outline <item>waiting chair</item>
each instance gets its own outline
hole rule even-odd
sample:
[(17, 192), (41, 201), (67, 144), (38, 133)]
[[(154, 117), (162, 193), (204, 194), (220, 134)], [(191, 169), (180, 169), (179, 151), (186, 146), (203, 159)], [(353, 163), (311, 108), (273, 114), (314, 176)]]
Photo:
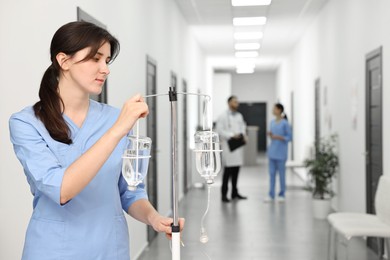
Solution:
[[(345, 242), (347, 260), (348, 258), (348, 247), (350, 239), (354, 237), (375, 237), (379, 239), (384, 238), (388, 254), (390, 254), (390, 205), (389, 201), (390, 195), (390, 176), (381, 176), (375, 197), (375, 203), (376, 215), (359, 213), (342, 213), (344, 212), (330, 214), (327, 218), (330, 224), (328, 255), (329, 259), (337, 259), (337, 249), (338, 245), (337, 240), (337, 234), (344, 236), (346, 243)], [(382, 259), (382, 248), (380, 248), (379, 259)]]

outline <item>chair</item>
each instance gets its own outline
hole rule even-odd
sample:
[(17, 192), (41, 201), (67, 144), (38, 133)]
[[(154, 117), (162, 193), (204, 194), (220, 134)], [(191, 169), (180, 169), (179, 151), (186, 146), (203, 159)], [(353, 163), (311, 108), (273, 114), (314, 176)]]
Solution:
[[(356, 237), (375, 237), (379, 239), (384, 238), (388, 254), (390, 254), (390, 204), (388, 200), (390, 197), (390, 176), (381, 176), (375, 197), (375, 201), (376, 215), (359, 213), (342, 213), (344, 212), (330, 214), (327, 218), (330, 224), (328, 258), (333, 259), (337, 259), (337, 251), (338, 243), (336, 243), (337, 238), (337, 234), (344, 236), (346, 243), (344, 244), (346, 248), (346, 255), (348, 260), (348, 245), (351, 238)], [(380, 248), (379, 259), (382, 259), (382, 248)]]

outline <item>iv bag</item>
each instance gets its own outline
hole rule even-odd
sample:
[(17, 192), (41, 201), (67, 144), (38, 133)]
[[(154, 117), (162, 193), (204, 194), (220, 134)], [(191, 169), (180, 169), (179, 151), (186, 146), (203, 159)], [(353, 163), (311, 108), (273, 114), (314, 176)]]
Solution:
[(218, 133), (206, 130), (208, 131), (197, 131), (195, 134), (195, 150), (194, 150), (196, 158), (196, 168), (200, 175), (205, 179), (208, 184), (212, 184), (215, 178), (221, 169), (221, 154), (222, 150), (220, 148), (219, 138)]
[(132, 135), (129, 135), (127, 145), (122, 157), (122, 174), (128, 185), (128, 190), (136, 190), (138, 185), (143, 182), (147, 174), (150, 156), (150, 152), (152, 141), (149, 137), (140, 137)]

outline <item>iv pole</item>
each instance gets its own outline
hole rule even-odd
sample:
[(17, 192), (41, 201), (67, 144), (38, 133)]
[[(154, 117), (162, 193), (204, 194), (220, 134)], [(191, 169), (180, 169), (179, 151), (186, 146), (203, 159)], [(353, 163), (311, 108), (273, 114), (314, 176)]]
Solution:
[(211, 97), (205, 94), (185, 93), (178, 93), (175, 87), (169, 87), (169, 91), (168, 94), (156, 94), (145, 96), (143, 98), (156, 97), (166, 95), (168, 95), (171, 106), (171, 151), (172, 155), (171, 159), (172, 169), (171, 175), (172, 191), (173, 219), (172, 228), (172, 260), (180, 260), (180, 250), (181, 242), (179, 221), (178, 210), (178, 204), (179, 196), (178, 192), (179, 190), (178, 183), (177, 156), (176, 151), (177, 153), (177, 94), (190, 95), (203, 96), (209, 98)]
[(181, 242), (180, 234), (180, 230), (178, 212), (178, 177), (176, 161), (177, 139), (177, 93), (175, 88), (171, 87), (169, 89), (169, 98), (171, 105), (171, 143), (172, 155), (171, 159), (172, 163), (172, 189), (173, 197), (172, 195), (173, 205), (173, 213), (172, 236), (172, 260), (180, 260), (180, 240)]

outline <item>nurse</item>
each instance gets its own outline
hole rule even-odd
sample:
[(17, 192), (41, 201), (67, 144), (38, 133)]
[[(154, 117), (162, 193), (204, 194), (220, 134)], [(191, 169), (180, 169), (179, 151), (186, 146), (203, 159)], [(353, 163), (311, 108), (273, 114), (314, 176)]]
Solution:
[(278, 197), (278, 202), (285, 202), (285, 192), (286, 188), (285, 179), (285, 167), (288, 154), (288, 144), (292, 138), (291, 128), (288, 122), (287, 117), (284, 112), (284, 108), (282, 104), (278, 103), (274, 105), (273, 112), (275, 119), (271, 121), (270, 130), (268, 133), (269, 138), (271, 139), (271, 143), (268, 149), (269, 164), (270, 186), (268, 197), (265, 198), (264, 202), (272, 202), (275, 198), (275, 189), (276, 173), (279, 172), (280, 190)]
[[(39, 91), (39, 102), (12, 115), (9, 122), (11, 137), (15, 152), (22, 165), (33, 196), (33, 213), (27, 229), (22, 259), (29, 260), (69, 259), (76, 260), (126, 260), (130, 259), (128, 229), (123, 211), (138, 220), (153, 227), (158, 232), (164, 232), (170, 237), (172, 219), (161, 216), (152, 206), (148, 200), (144, 186), (140, 185), (136, 191), (127, 191), (127, 185), (121, 174), (121, 156), (125, 146), (125, 137), (131, 130), (137, 120), (147, 116), (148, 108), (141, 96), (137, 95), (128, 100), (121, 110), (90, 100), (88, 96), (100, 94), (104, 83), (110, 72), (108, 66), (119, 53), (119, 42), (107, 31), (90, 23), (84, 22), (71, 22), (59, 28), (53, 37), (50, 48), (51, 64), (43, 75)], [(180, 219), (180, 227), (184, 226), (184, 220)]]

